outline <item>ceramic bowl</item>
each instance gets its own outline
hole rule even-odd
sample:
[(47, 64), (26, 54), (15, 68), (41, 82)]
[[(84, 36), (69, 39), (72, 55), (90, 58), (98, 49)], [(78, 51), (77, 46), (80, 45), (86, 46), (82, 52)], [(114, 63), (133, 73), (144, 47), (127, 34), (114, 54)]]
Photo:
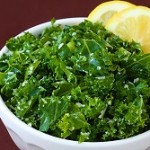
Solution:
[[(63, 139), (49, 135), (48, 135), (37, 130), (29, 126), (20, 120), (8, 109), (3, 100), (1, 96), (0, 97), (0, 116), (10, 135), (16, 145), (17, 145), (19, 149), (24, 150), (150, 150), (150, 131), (143, 133), (133, 137), (121, 140), (112, 141), (104, 142), (84, 142), (79, 144), (77, 141), (74, 141)], [(68, 25), (72, 25), (77, 24), (83, 21), (86, 18), (67, 18), (65, 19), (61, 19), (56, 21), (56, 24)], [(28, 31), (35, 35), (36, 35), (42, 32), (44, 28), (49, 27), (51, 22), (47, 22), (36, 26), (31, 28), (26, 31)], [(1, 55), (7, 51), (7, 48), (4, 46), (0, 52), (0, 56)], [(19, 36), (25, 33), (22, 33), (17, 36)]]

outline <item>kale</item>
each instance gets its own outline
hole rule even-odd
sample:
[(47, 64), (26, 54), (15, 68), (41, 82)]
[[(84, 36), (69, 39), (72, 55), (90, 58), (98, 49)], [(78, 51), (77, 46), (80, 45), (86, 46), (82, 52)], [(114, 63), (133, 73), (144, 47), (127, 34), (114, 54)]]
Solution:
[(133, 41), (131, 42), (124, 41), (117, 36), (106, 30), (100, 23), (94, 23), (86, 20), (78, 25), (68, 26), (55, 25), (55, 21), (52, 21), (52, 25), (37, 36), (35, 36), (28, 32), (16, 38), (8, 39), (6, 45), (10, 51), (0, 57), (0, 92), (6, 104), (16, 116), (29, 125), (41, 131), (51, 135), (72, 140), (76, 140), (80, 142), (89, 141), (107, 141), (127, 138), (149, 130), (150, 126), (150, 69), (150, 54), (143, 54), (140, 44)]

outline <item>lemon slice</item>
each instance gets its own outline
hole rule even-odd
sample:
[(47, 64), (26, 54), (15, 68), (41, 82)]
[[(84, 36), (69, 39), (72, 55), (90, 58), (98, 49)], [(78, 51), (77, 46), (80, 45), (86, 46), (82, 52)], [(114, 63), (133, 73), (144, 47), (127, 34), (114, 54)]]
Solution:
[(107, 1), (109, 2), (105, 2), (99, 5), (89, 14), (88, 19), (89, 20), (93, 22), (101, 22), (105, 25), (108, 19), (110, 18), (116, 13), (124, 9), (135, 6), (135, 5), (132, 4), (128, 2), (122, 1)]
[(150, 53), (150, 8), (143, 6), (138, 6), (136, 7), (129, 8), (125, 10), (124, 10), (119, 13), (115, 15), (111, 18), (109, 19), (106, 25), (106, 29), (110, 30), (111, 31), (115, 34), (119, 36), (121, 38), (130, 41), (134, 40), (135, 41), (141, 44), (142, 48), (142, 49), (144, 52), (145, 53)]

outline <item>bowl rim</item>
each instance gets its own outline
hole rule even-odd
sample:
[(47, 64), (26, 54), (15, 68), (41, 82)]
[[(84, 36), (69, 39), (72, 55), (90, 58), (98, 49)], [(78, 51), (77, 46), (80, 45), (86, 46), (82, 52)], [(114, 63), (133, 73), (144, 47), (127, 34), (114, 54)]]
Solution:
[[(36, 135), (36, 136), (46, 140), (52, 141), (55, 143), (61, 143), (61, 144), (77, 146), (83, 147), (87, 146), (92, 148), (97, 147), (105, 147), (109, 145), (113, 146), (117, 146), (135, 142), (135, 141), (139, 141), (148, 137), (150, 138), (150, 130), (147, 131), (137, 135), (124, 139), (111, 141), (97, 142), (82, 142), (80, 145), (78, 141), (76, 141), (65, 139), (58, 137), (53, 136), (42, 132), (35, 128), (31, 127), (22, 121), (16, 116), (10, 110), (6, 105), (1, 96), (0, 94), (0, 107), (1, 105), (0, 113), (0, 117), (2, 120), (3, 122), (3, 116), (11, 121), (16, 125), (23, 129), (24, 131), (29, 132), (32, 134)], [(42, 31), (45, 28), (50, 26), (50, 22), (45, 22), (30, 28), (22, 32), (15, 37), (22, 35), (26, 32), (30, 32), (34, 34), (39, 34), (40, 32), (38, 31)], [(76, 24), (81, 22), (86, 19), (88, 18), (84, 17), (76, 17), (74, 18), (68, 18), (60, 19), (56, 20), (56, 24), (64, 24), (62, 25), (69, 24)], [(1, 50), (0, 52), (0, 56), (7, 51), (7, 49), (5, 45)], [(4, 124), (5, 126), (5, 123)]]

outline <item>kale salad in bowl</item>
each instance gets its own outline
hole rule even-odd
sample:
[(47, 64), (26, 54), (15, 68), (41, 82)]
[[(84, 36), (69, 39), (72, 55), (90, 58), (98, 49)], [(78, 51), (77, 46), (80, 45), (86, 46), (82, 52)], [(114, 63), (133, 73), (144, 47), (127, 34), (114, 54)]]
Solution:
[(70, 18), (56, 21), (53, 18), (50, 23), (45, 23), (32, 28), (28, 30), (16, 37), (10, 38), (0, 53), (0, 103), (1, 107), (0, 111), (0, 115), (14, 141), (20, 149), (33, 149), (33, 147), (45, 150), (49, 150), (49, 146), (54, 150), (60, 149), (67, 150), (71, 149), (74, 150), (80, 149), (93, 150), (103, 149), (107, 150), (126, 149), (143, 150), (150, 146), (150, 84), (150, 54), (144, 54), (141, 49), (141, 45), (133, 41), (128, 43), (104, 28), (102, 24), (98, 23), (93, 23), (83, 18)]

